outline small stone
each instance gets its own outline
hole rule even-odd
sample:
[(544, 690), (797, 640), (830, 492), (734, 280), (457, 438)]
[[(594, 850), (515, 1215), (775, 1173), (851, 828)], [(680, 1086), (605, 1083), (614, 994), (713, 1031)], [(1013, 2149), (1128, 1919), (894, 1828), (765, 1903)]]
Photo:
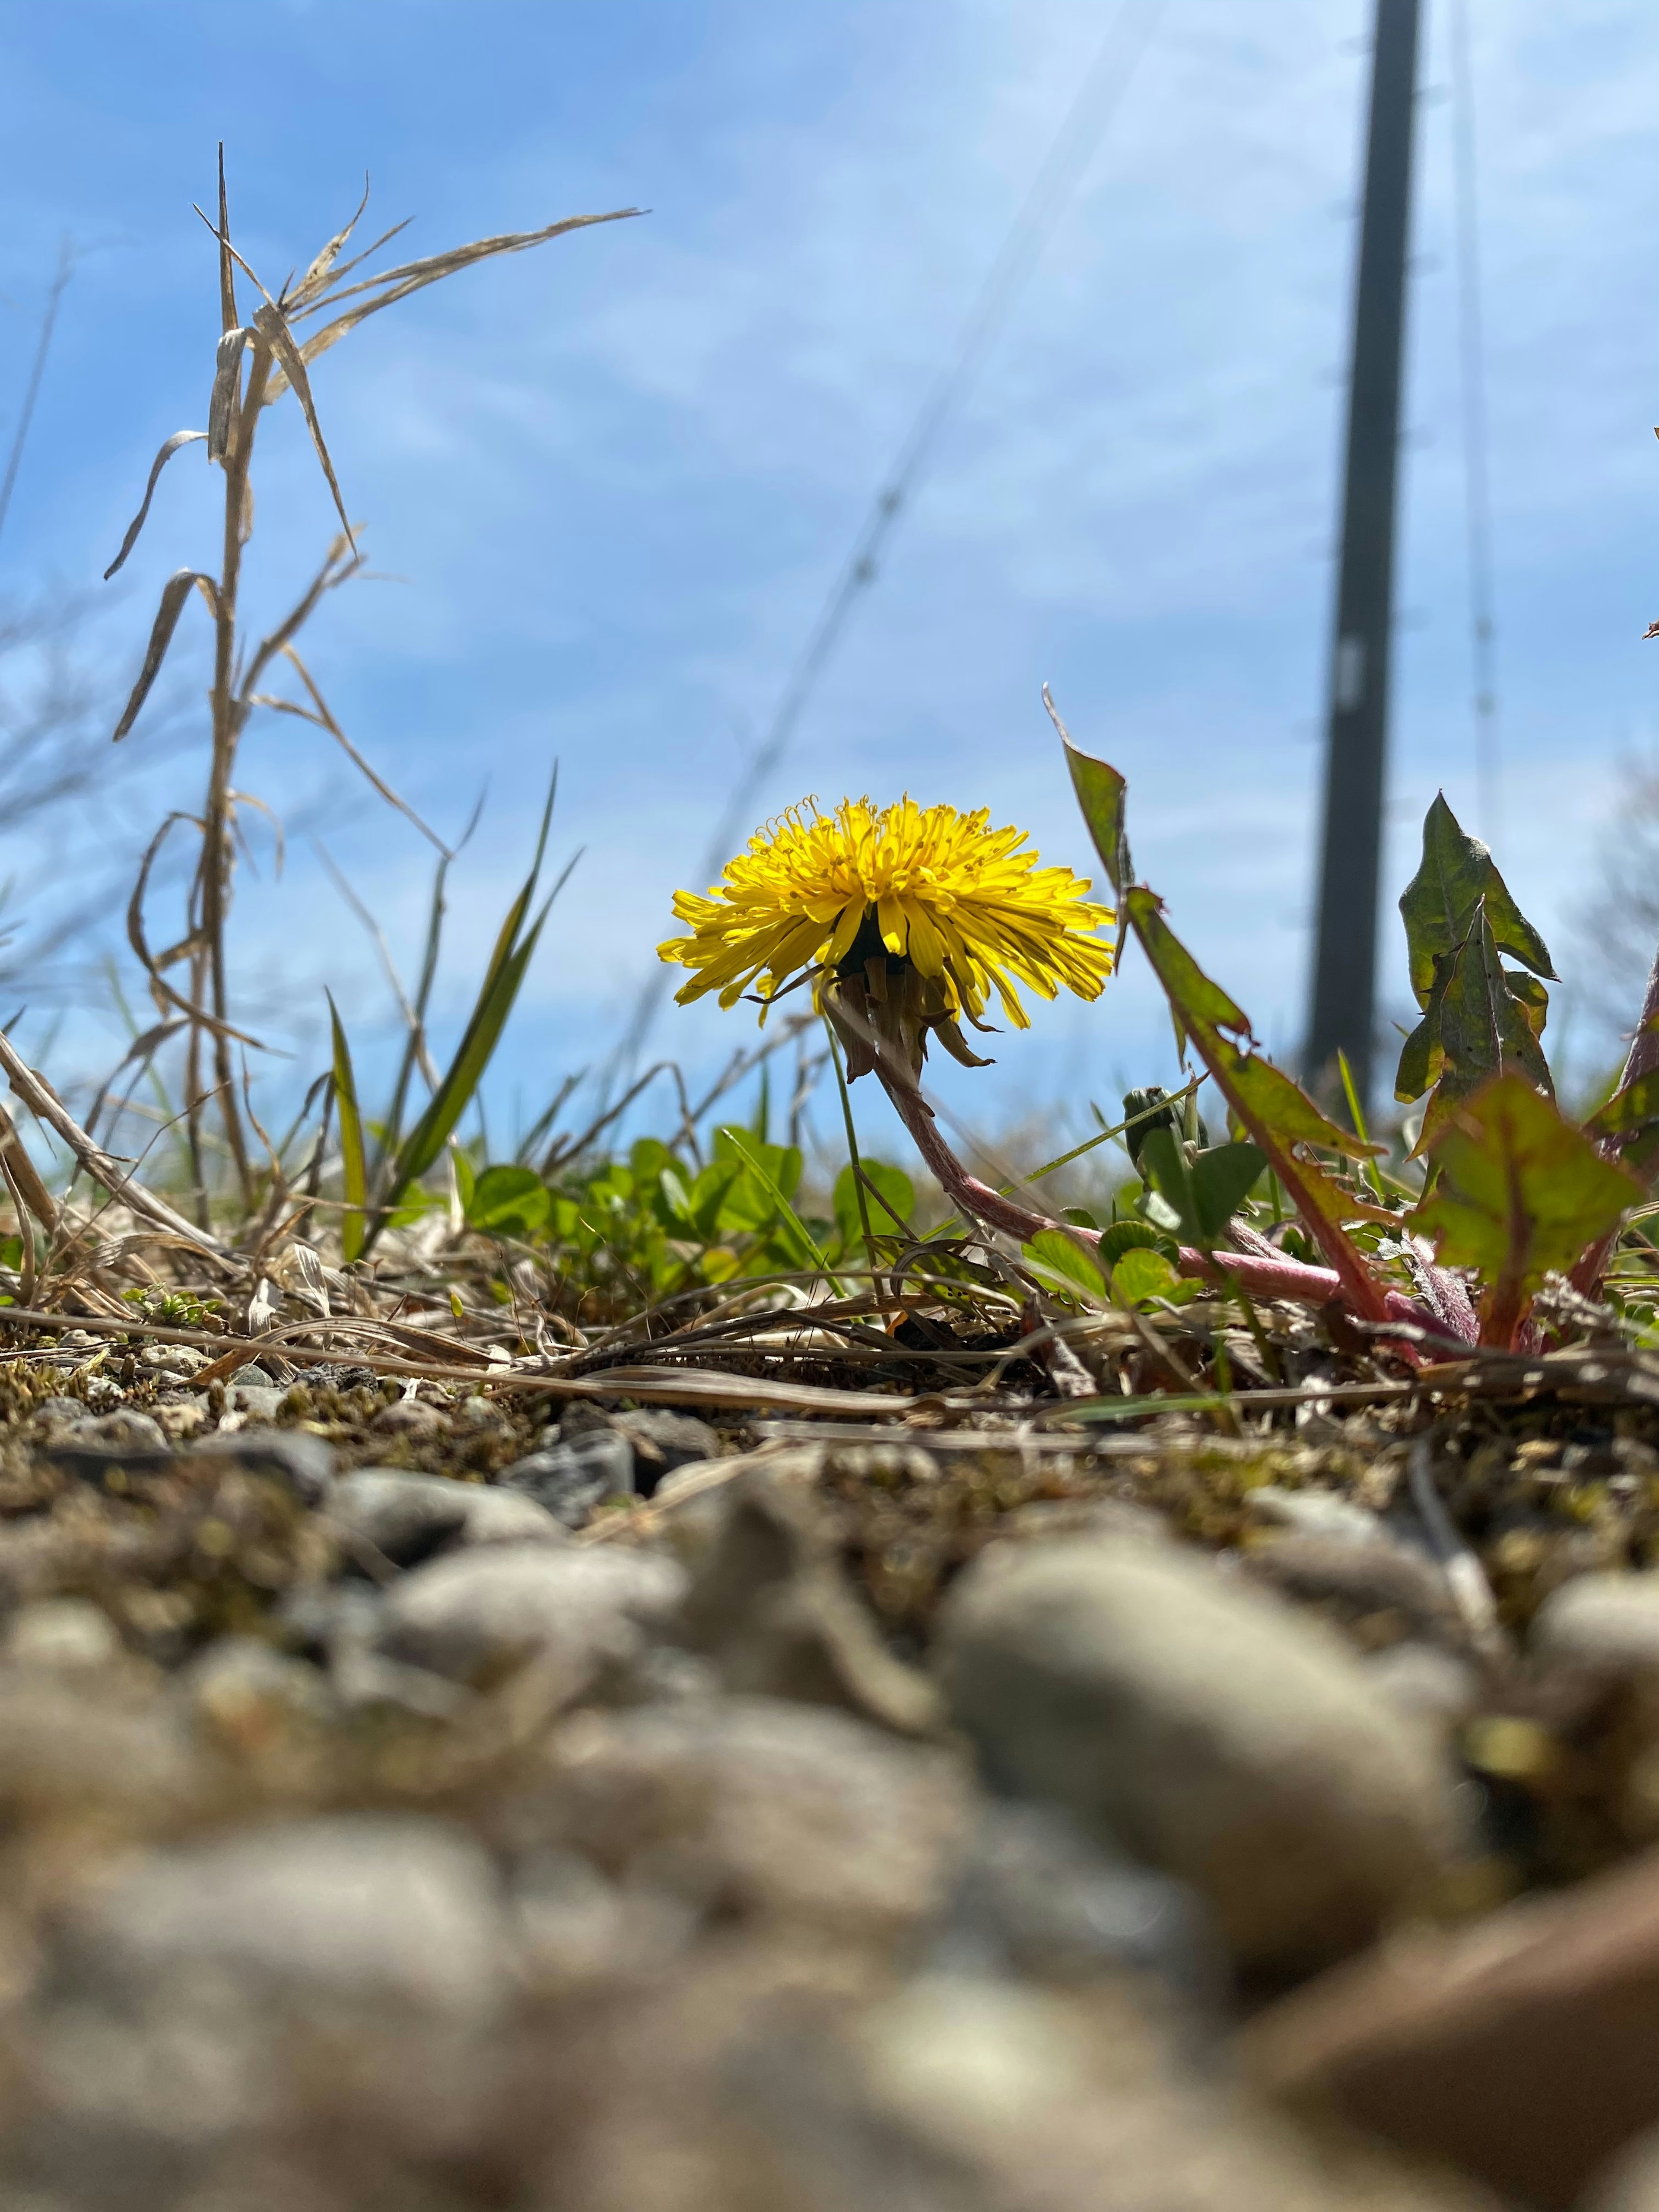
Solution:
[(1639, 2137), (1633, 2146), (1621, 2154), (1578, 2209), (1578, 2212), (1659, 2212), (1659, 2133), (1658, 2130)]
[(110, 1692), (108, 1676), (12, 1665), (0, 1674), (0, 1821), (9, 1833), (84, 1820), (112, 1834), (130, 1826), (141, 1832), (194, 1808), (201, 1794), (201, 1776), (187, 1739), (172, 1720), (153, 1708), (135, 1708)]
[(287, 1648), (305, 1657), (324, 1662), (333, 1661), (343, 1649), (365, 1650), (372, 1646), (379, 1628), (381, 1606), (377, 1591), (360, 1583), (348, 1581), (331, 1584), (300, 1584), (286, 1593), (273, 1613), (274, 1625)]
[(926, 1734), (939, 1722), (938, 1694), (927, 1678), (890, 1655), (840, 1569), (829, 1522), (800, 1482), (763, 1464), (737, 1478), (719, 1497), (719, 1529), (698, 1568), (683, 1613), (686, 1639), (714, 1659), (726, 1688), (734, 1692), (787, 1698), (849, 1710), (904, 1734)]
[(534, 1657), (546, 1670), (550, 1692), (571, 1701), (586, 1693), (610, 1668), (625, 1666), (641, 1651), (647, 1630), (665, 1621), (684, 1595), (684, 1575), (675, 1563), (640, 1552), (502, 1544), (437, 1559), (409, 1572), (382, 1599), (377, 1641), (385, 1653), (454, 1680), (481, 1687)]
[(266, 1753), (283, 1741), (324, 1729), (335, 1717), (335, 1703), (325, 1678), (313, 1667), (254, 1638), (227, 1637), (219, 1639), (183, 1671), (176, 1685), (190, 1718), (222, 1747), (248, 1756)]
[(79, 1422), (87, 1419), (88, 1409), (82, 1400), (54, 1394), (40, 1401), (33, 1409), (35, 1419), (46, 1423)]
[(727, 2134), (724, 2182), (704, 2202), (775, 2203), (787, 2176), (789, 2206), (951, 2208), (951, 2212), (1500, 2212), (1489, 2195), (1354, 2142), (1304, 2139), (1219, 2083), (1194, 2078), (1137, 1987), (1102, 1983), (1084, 1996), (967, 1974), (926, 1973), (906, 1980), (872, 2003), (814, 2008), (799, 1999), (750, 2024), (744, 2047), (723, 2054), (727, 2093), (763, 2152), (743, 2166)]
[(1422, 1732), (1391, 1709), (1335, 1638), (1201, 1560), (1149, 1545), (1083, 1543), (1027, 1547), (969, 1568), (946, 1601), (939, 1640), (940, 1671), (953, 1717), (975, 1741), (993, 1787), (1066, 1808), (1096, 1836), (1189, 1883), (1205, 1898), (1240, 1966), (1272, 1974), (1299, 1972), (1361, 1946), (1429, 1884), (1455, 1830), (1449, 1775)]
[(463, 1547), (532, 1543), (563, 1546), (570, 1541), (567, 1527), (532, 1497), (515, 1492), (468, 1484), (469, 1504), (459, 1541)]
[(216, 1434), (202, 1438), (190, 1447), (191, 1455), (214, 1455), (250, 1473), (273, 1476), (285, 1482), (301, 1503), (316, 1507), (327, 1502), (332, 1490), (335, 1458), (331, 1447), (322, 1438), (304, 1430), (253, 1428), (228, 1435)]
[(1250, 1519), (1266, 1525), (1354, 1545), (1385, 1543), (1390, 1540), (1381, 1519), (1364, 1506), (1335, 1493), (1314, 1490), (1290, 1490), (1271, 1485), (1250, 1491), (1244, 1503)]
[(1300, 1605), (1315, 1606), (1366, 1650), (1413, 1638), (1460, 1650), (1468, 1648), (1468, 1629), (1443, 1570), (1431, 1558), (1388, 1540), (1356, 1543), (1346, 1537), (1292, 1533), (1270, 1539), (1244, 1553), (1240, 1565), (1249, 1580), (1267, 1585)]
[(966, 1852), (933, 1955), (933, 1966), (953, 1972), (1007, 1975), (1066, 1985), (1126, 1970), (1152, 1975), (1207, 2012), (1217, 2012), (1226, 1982), (1225, 1962), (1201, 1903), (1193, 1891), (1169, 1876), (1103, 1851), (1064, 1814), (1048, 1807), (994, 1802), (987, 1807)]
[(1653, 2022), (1659, 2014), (1659, 1856), (1650, 1854), (1557, 1897), (1507, 1905), (1453, 1933), (1422, 1929), (1331, 1972), (1255, 2018), (1239, 2049), (1249, 2078), (1299, 2111), (1337, 2114), (1421, 2157), (1445, 2160), (1525, 2203), (1566, 2212), (1620, 2146), (1659, 2122), (1659, 2067), (1654, 2063)]
[(1398, 1711), (1428, 1726), (1440, 1740), (1449, 1742), (1456, 1730), (1479, 1711), (1483, 1693), (1483, 1682), (1474, 1666), (1454, 1653), (1422, 1642), (1405, 1641), (1365, 1656), (1361, 1661), (1368, 1680)]
[(1528, 1653), (1540, 1667), (1625, 1680), (1659, 1676), (1659, 1573), (1591, 1573), (1580, 1574), (1548, 1595), (1534, 1617), (1528, 1637)]
[[(351, 1471), (335, 1485), (327, 1506), (331, 1521), (350, 1539), (367, 1545), (395, 1566), (410, 1567), (442, 1553), (479, 1543), (559, 1542), (568, 1541), (563, 1527), (531, 1498), (447, 1478), (400, 1470), (368, 1468)], [(351, 1542), (347, 1540), (346, 1557), (352, 1559)]]
[(270, 1823), (255, 1832), (151, 1855), (112, 1880), (70, 1917), (59, 1971), (82, 2002), (125, 2004), (143, 1997), (170, 1975), (214, 1969), (235, 1977), (248, 2002), (337, 2001), (407, 2008), (428, 2016), (477, 2020), (496, 2010), (511, 1987), (503, 1919), (494, 1875), (484, 1852), (459, 1831), (432, 1819), (362, 1814)]
[(91, 1419), (82, 1418), (62, 1432), (46, 1449), (46, 1455), (58, 1464), (73, 1465), (76, 1472), (82, 1472), (81, 1462), (119, 1465), (164, 1459), (172, 1449), (164, 1432), (151, 1415), (132, 1410), (125, 1410)]
[(614, 1427), (628, 1440), (634, 1451), (633, 1489), (640, 1497), (651, 1498), (664, 1477), (688, 1463), (719, 1459), (725, 1449), (718, 1432), (702, 1419), (667, 1409), (647, 1408), (613, 1415)]
[(418, 1398), (405, 1398), (380, 1408), (372, 1418), (369, 1425), (379, 1433), (422, 1437), (434, 1436), (448, 1425), (445, 1416), (436, 1406)]
[(257, 1362), (252, 1362), (238, 1370), (227, 1387), (228, 1390), (239, 1387), (255, 1389), (269, 1389), (276, 1387), (276, 1378), (270, 1371)]
[(540, 1450), (511, 1465), (495, 1479), (499, 1487), (521, 1492), (537, 1501), (568, 1528), (581, 1527), (594, 1508), (607, 1498), (633, 1494), (635, 1457), (632, 1445), (622, 1433), (607, 1426)]
[(544, 1756), (544, 1795), (521, 1806), (520, 1817), (617, 1876), (647, 1875), (725, 1916), (752, 1916), (887, 1943), (920, 1929), (945, 1900), (965, 1826), (969, 1793), (958, 1759), (940, 1748), (907, 1744), (848, 1715), (761, 1698), (739, 1698), (574, 1716), (554, 1736)]
[(330, 1670), (330, 1686), (343, 1710), (356, 1716), (373, 1713), (401, 1716), (446, 1725), (458, 1719), (473, 1700), (470, 1691), (423, 1668), (397, 1661), (354, 1642), (343, 1642), (334, 1650)]
[(228, 1409), (244, 1413), (252, 1419), (268, 1422), (275, 1419), (287, 1393), (274, 1384), (256, 1385), (238, 1382), (227, 1388), (226, 1400)]
[(118, 1633), (105, 1612), (88, 1600), (75, 1598), (42, 1599), (24, 1606), (10, 1620), (4, 1638), (3, 1654), (5, 1660), (27, 1668), (52, 1672), (72, 1673), (107, 1666), (119, 1656), (123, 1648)]
[(143, 1366), (155, 1371), (158, 1377), (190, 1377), (210, 1364), (208, 1354), (190, 1346), (152, 1343), (144, 1346), (138, 1357)]

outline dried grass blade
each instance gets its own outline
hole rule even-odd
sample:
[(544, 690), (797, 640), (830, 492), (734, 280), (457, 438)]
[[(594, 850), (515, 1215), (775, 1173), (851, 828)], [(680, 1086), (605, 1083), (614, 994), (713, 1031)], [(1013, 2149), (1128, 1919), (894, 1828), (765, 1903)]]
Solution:
[(380, 235), (371, 245), (334, 270), (329, 283), (319, 295), (293, 313), (292, 319), (296, 320), (318, 313), (330, 302), (330, 295), (340, 296), (332, 290), (349, 274), (370, 258), (393, 238), (408, 228), (413, 218), (406, 217)]
[(197, 430), (182, 430), (172, 434), (161, 447), (153, 463), (139, 510), (127, 530), (118, 555), (103, 574), (105, 580), (109, 580), (125, 564), (145, 524), (160, 475), (173, 454), (187, 444), (210, 437), (211, 433)]
[(145, 852), (128, 902), (127, 938), (159, 1003), (165, 1002), (187, 1018), (187, 1024), (231, 1038), (258, 1050), (266, 1049), (258, 1041), (227, 1023), (222, 1023), (167, 982), (163, 970), (199, 950), (202, 939), (197, 929), (158, 957), (149, 951), (143, 921), (143, 908), (153, 865), (173, 825), (182, 821), (201, 829), (200, 817), (176, 811), (166, 817)]
[(240, 325), (223, 333), (216, 350), (215, 374), (210, 396), (208, 434), (210, 462), (224, 463), (229, 452), (231, 427), (237, 411), (237, 390), (242, 355), (253, 333)]
[[(329, 303), (378, 290), (380, 296), (366, 299), (308, 337), (299, 349), (304, 363), (311, 363), (368, 316), (385, 307), (482, 259), (525, 250), (580, 228), (637, 216), (643, 210), (631, 208), (570, 218), (534, 232), (507, 234), (481, 240), (389, 270), (331, 295)], [(274, 374), (265, 394), (267, 404), (280, 396), (288, 378)]]
[[(3, 1167), (15, 1198), (19, 1198), (40, 1224), (51, 1233), (58, 1225), (58, 1209), (27, 1153), (9, 1115), (0, 1107), (0, 1167)], [(24, 1227), (20, 1215), (20, 1231)]]
[(202, 573), (182, 568), (173, 574), (164, 586), (140, 673), (112, 738), (118, 742), (130, 732), (159, 672), (184, 606), (192, 586), (199, 586), (210, 610), (216, 616), (216, 591), (212, 579)]
[(270, 349), (295, 391), (305, 416), (320, 465), (331, 490), (346, 537), (355, 550), (356, 541), (316, 411), (304, 361), (280, 310), (272, 303), (256, 310), (253, 326)]
[(366, 173), (363, 194), (352, 217), (340, 230), (334, 234), (310, 264), (300, 283), (290, 294), (284, 289), (283, 305), (290, 312), (304, 304), (322, 289), (337, 258), (367, 207), (370, 190), (369, 180)]
[(217, 233), (220, 246), (220, 283), (222, 309), (222, 329), (228, 333), (233, 330), (239, 321), (234, 288), (234, 270), (230, 246), (223, 143), (220, 141), (217, 155), (218, 217)]
[(223, 1245), (209, 1233), (198, 1230), (137, 1182), (123, 1164), (101, 1150), (73, 1120), (49, 1085), (24, 1062), (3, 1032), (0, 1032), (0, 1062), (14, 1092), (37, 1118), (60, 1135), (84, 1171), (131, 1211), (199, 1251), (221, 1260), (224, 1255)]
[(448, 848), (414, 811), (373, 769), (340, 728), (295, 648), (286, 643), (279, 649), (296, 671), (313, 702), (314, 713), (309, 713), (296, 702), (283, 701), (270, 695), (258, 695), (248, 702), (298, 715), (326, 730), (383, 799), (404, 815), (446, 860), (452, 857)]

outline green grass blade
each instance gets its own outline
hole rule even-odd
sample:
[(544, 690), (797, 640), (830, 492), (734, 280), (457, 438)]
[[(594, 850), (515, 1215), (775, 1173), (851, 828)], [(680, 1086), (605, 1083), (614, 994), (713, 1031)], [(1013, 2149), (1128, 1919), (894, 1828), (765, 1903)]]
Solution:
[(853, 1169), (858, 1217), (865, 1248), (866, 1263), (873, 1272), (877, 1263), (866, 1191), (847, 1081), (842, 1069), (838, 1041), (833, 1026), (826, 1015), (823, 1019), (839, 1094), (848, 1152), (849, 1163)]
[(362, 1124), (348, 1040), (331, 993), (328, 996), (332, 1033), (333, 1081), (342, 1148), (343, 1207), (341, 1221), (342, 1258), (348, 1264), (359, 1257), (364, 1248), (367, 1229), (368, 1175)]
[(847, 1295), (835, 1275), (827, 1257), (766, 1167), (757, 1146), (747, 1133), (732, 1127), (726, 1133), (748, 1171), (774, 1200), (790, 1237), (805, 1260), (823, 1272), (837, 1297)]

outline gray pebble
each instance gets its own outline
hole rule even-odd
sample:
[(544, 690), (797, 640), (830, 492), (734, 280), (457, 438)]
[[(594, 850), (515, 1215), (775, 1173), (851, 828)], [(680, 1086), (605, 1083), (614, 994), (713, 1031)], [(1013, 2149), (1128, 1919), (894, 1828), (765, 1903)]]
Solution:
[(1275, 1972), (1306, 1970), (1361, 1946), (1431, 1878), (1454, 1830), (1451, 1780), (1421, 1731), (1391, 1708), (1334, 1638), (1203, 1562), (1146, 1546), (1097, 1542), (1030, 1547), (969, 1570), (947, 1601), (939, 1644), (941, 1672), (953, 1717), (975, 1741), (994, 1787), (1066, 1808), (1098, 1837), (1188, 1882), (1206, 1898), (1240, 1964)]
[(1483, 1687), (1480, 1673), (1464, 1658), (1432, 1644), (1407, 1640), (1364, 1657), (1360, 1662), (1370, 1681), (1397, 1711), (1426, 1725), (1446, 1741), (1480, 1709)]
[(191, 1455), (214, 1455), (250, 1473), (276, 1477), (286, 1482), (302, 1503), (314, 1506), (325, 1503), (331, 1492), (335, 1461), (333, 1450), (322, 1438), (303, 1430), (252, 1428), (227, 1435), (215, 1434), (200, 1439), (190, 1447)]
[(993, 1802), (969, 1844), (931, 1963), (953, 1972), (1012, 1975), (1061, 1984), (1077, 1983), (1124, 1968), (1153, 1974), (1207, 2009), (1218, 2003), (1225, 1984), (1224, 1961), (1201, 1903), (1194, 1891), (1166, 1875), (1103, 1851), (1064, 1814), (1049, 1807)]
[(1358, 1545), (1387, 1542), (1389, 1536), (1378, 1517), (1366, 1508), (1334, 1493), (1315, 1490), (1291, 1490), (1266, 1485), (1249, 1492), (1244, 1503), (1252, 1520), (1304, 1534), (1327, 1538)]
[(38, 1600), (21, 1607), (9, 1622), (4, 1638), (3, 1658), (30, 1668), (70, 1673), (108, 1665), (122, 1650), (121, 1638), (105, 1611), (88, 1599), (64, 1597)]
[(1582, 1573), (1548, 1595), (1533, 1620), (1528, 1638), (1528, 1653), (1544, 1667), (1626, 1680), (1659, 1676), (1659, 1573)]
[(633, 1489), (642, 1497), (653, 1496), (662, 1479), (684, 1465), (722, 1457), (725, 1448), (718, 1433), (704, 1420), (668, 1409), (646, 1408), (614, 1415), (615, 1427), (627, 1440), (634, 1450)]
[(377, 1643), (386, 1655), (476, 1686), (499, 1679), (528, 1658), (537, 1658), (570, 1700), (582, 1695), (607, 1669), (629, 1665), (644, 1647), (646, 1627), (665, 1621), (682, 1600), (686, 1577), (676, 1563), (643, 1553), (520, 1544), (489, 1546), (443, 1558), (413, 1570), (387, 1590), (381, 1601)]
[(238, 1382), (228, 1387), (226, 1393), (227, 1409), (246, 1414), (250, 1419), (264, 1421), (273, 1420), (283, 1405), (286, 1391), (272, 1384), (258, 1385)]
[(91, 2000), (140, 2001), (167, 1976), (214, 1967), (235, 1975), (252, 2002), (265, 1996), (391, 2003), (428, 2016), (475, 2018), (490, 2014), (507, 1994), (511, 1975), (495, 1879), (486, 1854), (459, 1830), (426, 1818), (353, 1815), (270, 1823), (255, 1832), (151, 1855), (109, 1881), (70, 1921), (65, 1961), (70, 1984)]
[(446, 1551), (482, 1543), (565, 1541), (563, 1527), (532, 1498), (444, 1477), (393, 1469), (368, 1468), (353, 1470), (336, 1483), (329, 1500), (329, 1516), (349, 1537), (369, 1547), (396, 1566), (410, 1567)]
[(608, 1427), (588, 1431), (535, 1453), (507, 1467), (495, 1480), (501, 1488), (520, 1492), (536, 1500), (567, 1527), (580, 1527), (595, 1507), (607, 1498), (634, 1494), (635, 1449), (623, 1433)]

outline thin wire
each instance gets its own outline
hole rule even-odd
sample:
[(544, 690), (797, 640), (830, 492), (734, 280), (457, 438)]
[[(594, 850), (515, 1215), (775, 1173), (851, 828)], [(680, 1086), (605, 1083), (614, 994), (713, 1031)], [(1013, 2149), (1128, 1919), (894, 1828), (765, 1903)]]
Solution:
[(74, 257), (71, 241), (66, 234), (60, 243), (58, 264), (43, 314), (34, 359), (3, 476), (0, 482), (0, 532), (3, 532), (40, 388), (63, 295), (73, 274)]
[[(703, 860), (700, 882), (717, 876), (757, 804), (758, 795), (781, 763), (857, 600), (878, 579), (879, 556), (904, 507), (911, 500), (938, 437), (1005, 323), (1018, 291), (1034, 269), (1053, 225), (1079, 183), (1147, 46), (1168, 0), (1124, 0), (988, 272), (948, 367), (939, 375), (909, 429), (783, 688), (763, 738), (728, 801)], [(647, 980), (606, 1076), (607, 1085), (638, 1059), (663, 1002), (670, 981), (659, 969)]]
[(1487, 459), (1487, 428), (1480, 268), (1474, 102), (1468, 0), (1450, 0), (1449, 21), (1454, 95), (1453, 118), (1462, 429), (1474, 690), (1472, 697), (1478, 823), (1486, 842), (1496, 844), (1501, 836), (1500, 738), (1496, 672), (1492, 538)]

